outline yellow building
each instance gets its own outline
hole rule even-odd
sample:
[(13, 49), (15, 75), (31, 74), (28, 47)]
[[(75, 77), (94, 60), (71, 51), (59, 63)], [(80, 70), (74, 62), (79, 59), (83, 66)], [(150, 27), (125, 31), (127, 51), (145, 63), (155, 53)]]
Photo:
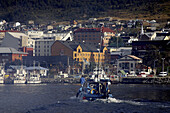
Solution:
[(81, 45), (79, 45), (76, 49), (76, 51), (73, 51), (73, 59), (80, 62), (83, 62), (83, 60), (86, 62), (104, 63), (106, 58), (107, 58), (107, 49), (108, 51), (107, 47), (102, 48), (100, 51), (96, 49), (96, 52), (94, 49), (89, 51), (89, 49), (81, 47)]

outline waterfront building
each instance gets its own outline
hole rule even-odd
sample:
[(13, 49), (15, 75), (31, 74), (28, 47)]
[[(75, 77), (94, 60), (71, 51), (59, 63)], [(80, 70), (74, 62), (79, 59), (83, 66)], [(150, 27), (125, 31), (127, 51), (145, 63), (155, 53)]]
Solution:
[(0, 47), (0, 64), (3, 65), (6, 63), (12, 62), (16, 60), (18, 60), (22, 61), (22, 56), (27, 56), (27, 53), (17, 51), (16, 49), (9, 47)]
[(98, 63), (96, 62), (104, 63), (107, 59), (109, 62), (109, 58), (108, 51), (107, 47), (101, 47), (101, 49), (99, 49), (99, 46), (96, 46), (92, 44), (86, 43), (80, 43), (72, 41), (55, 41), (55, 42), (52, 46), (51, 51), (51, 55), (54, 56), (61, 56), (65, 55), (70, 57), (79, 62), (93, 62)]
[(120, 70), (124, 70), (126, 72), (131, 72), (132, 71), (136, 72), (138, 70), (136, 69), (137, 65), (142, 63), (142, 59), (133, 55), (125, 55), (125, 56), (119, 59), (118, 58), (117, 67), (117, 71)]

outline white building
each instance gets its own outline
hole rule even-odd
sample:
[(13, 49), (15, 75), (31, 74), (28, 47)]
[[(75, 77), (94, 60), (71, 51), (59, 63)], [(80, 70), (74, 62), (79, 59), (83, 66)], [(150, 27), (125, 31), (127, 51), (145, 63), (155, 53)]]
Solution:
[(30, 37), (30, 38), (34, 39), (38, 39), (44, 36), (42, 35), (44, 34), (43, 31), (36, 31), (30, 30), (32, 31), (27, 31), (24, 33)]
[(118, 58), (117, 67), (117, 72), (119, 70), (123, 70), (127, 72), (128, 70), (128, 72), (135, 71), (136, 73), (136, 67), (137, 65), (142, 63), (142, 59), (132, 55), (125, 55), (125, 56), (119, 59)]
[(69, 32), (55, 33), (47, 33), (42, 36), (45, 37), (51, 37), (57, 39), (55, 40), (60, 40), (64, 41), (68, 40), (72, 41), (73, 40), (72, 31), (69, 31)]
[(117, 55), (121, 56), (130, 55), (132, 52), (132, 47), (121, 47), (119, 48), (109, 48), (111, 56), (112, 55)]

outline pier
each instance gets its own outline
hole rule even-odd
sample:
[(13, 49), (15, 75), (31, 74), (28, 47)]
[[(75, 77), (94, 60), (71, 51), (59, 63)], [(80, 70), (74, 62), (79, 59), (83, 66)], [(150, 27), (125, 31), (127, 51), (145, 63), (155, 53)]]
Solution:
[[(115, 82), (117, 83), (128, 84), (170, 84), (170, 77), (122, 77), (119, 82)], [(59, 78), (55, 79), (51, 78), (42, 78), (41, 81), (42, 79), (42, 83), (66, 83), (75, 84), (80, 83), (80, 79), (76, 78)]]
[(138, 84), (170, 84), (170, 77), (124, 77), (120, 79), (120, 83), (126, 83), (124, 84), (128, 83), (127, 84), (129, 83)]

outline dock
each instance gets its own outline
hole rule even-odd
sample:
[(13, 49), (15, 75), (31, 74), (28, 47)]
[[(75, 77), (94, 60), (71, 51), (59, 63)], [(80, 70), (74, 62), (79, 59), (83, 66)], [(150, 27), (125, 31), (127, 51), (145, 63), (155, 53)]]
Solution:
[(170, 84), (170, 77), (123, 77), (120, 79), (120, 83), (128, 84), (132, 84), (130, 83), (135, 84)]

